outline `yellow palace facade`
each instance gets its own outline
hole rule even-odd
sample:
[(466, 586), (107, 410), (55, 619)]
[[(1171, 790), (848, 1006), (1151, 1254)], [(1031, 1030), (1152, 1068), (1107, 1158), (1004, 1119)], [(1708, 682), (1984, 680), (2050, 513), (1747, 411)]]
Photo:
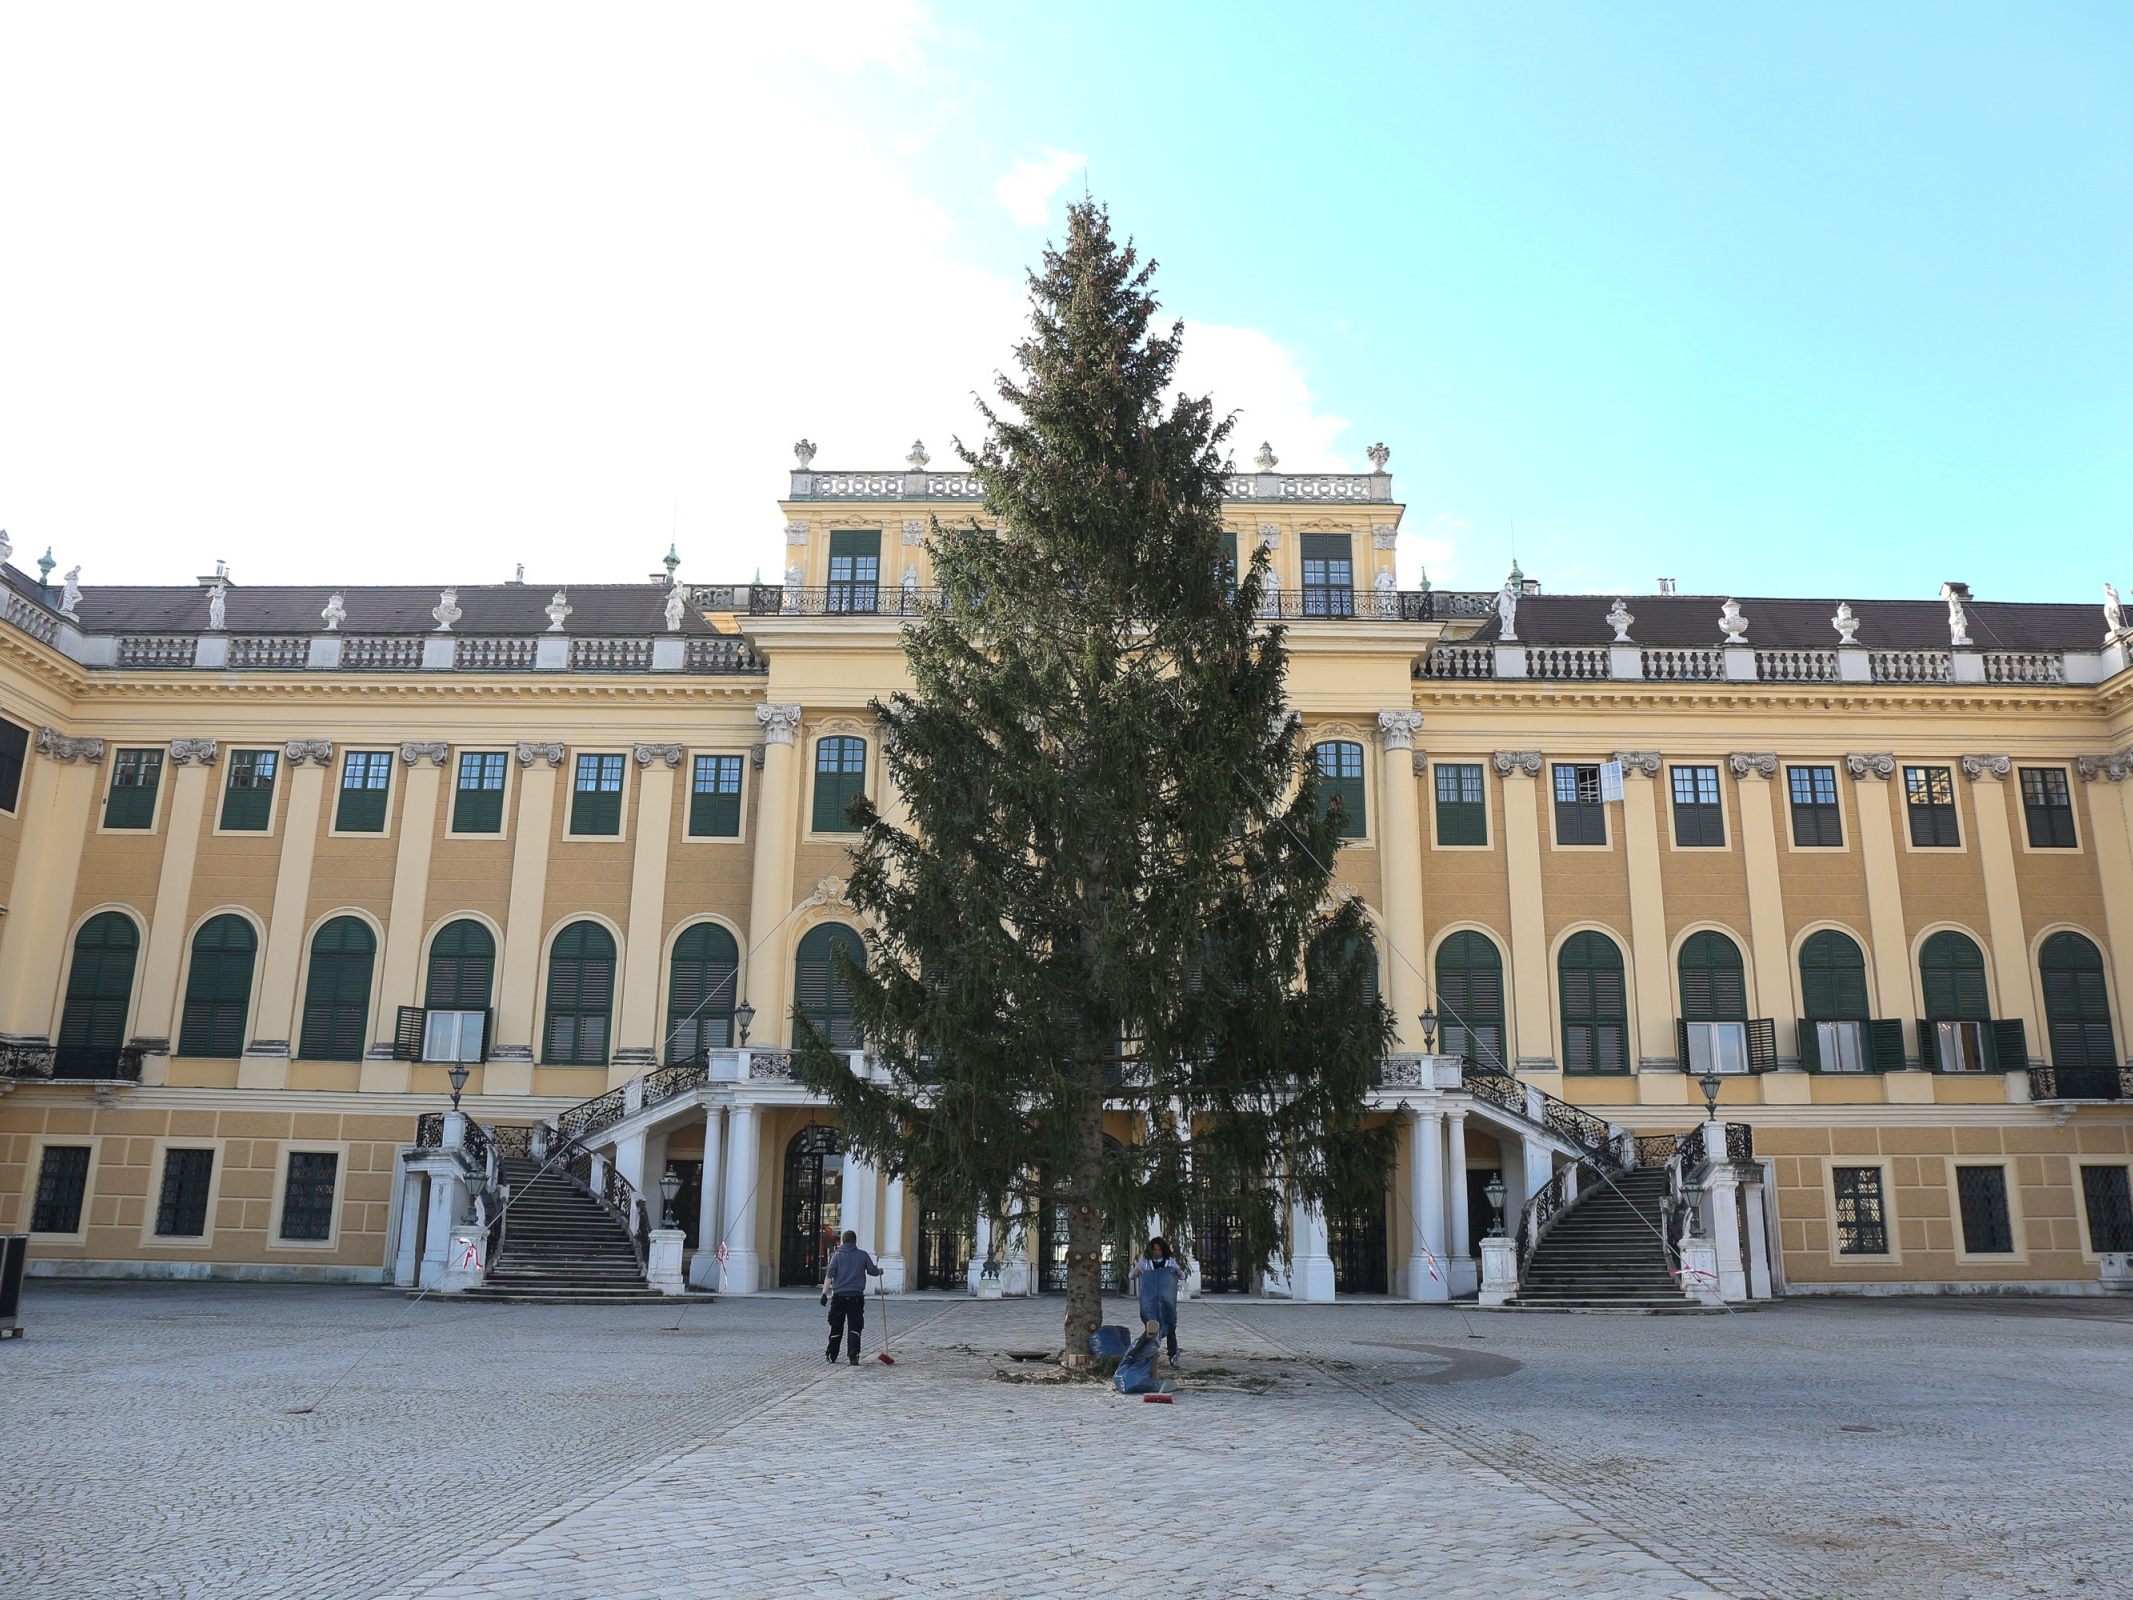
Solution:
[[(829, 961), (857, 924), (843, 897), (846, 798), (883, 782), (869, 700), (903, 683), (902, 620), (931, 603), (927, 519), (983, 517), (967, 476), (929, 470), (818, 472), (805, 446), (781, 504), (787, 566), (778, 584), (569, 586), (262, 588), (215, 576), (188, 587), (75, 587), (4, 568), (0, 699), (0, 1233), (26, 1233), (32, 1274), (346, 1279), (487, 1292), (759, 1291), (812, 1282), (826, 1230), (858, 1227), (903, 1287), (1028, 1294), (1059, 1281), (1047, 1224), (994, 1232), (846, 1156), (831, 1116), (790, 1075), (795, 1004), (864, 1062)], [(1288, 1258), (1253, 1276), (1199, 1240), (1200, 1291), (1551, 1301), (1535, 1287), (1606, 1196), (1628, 1194), (1677, 1299), (1947, 1287), (2099, 1292), (2120, 1283), (2133, 1238), (2133, 672), (2115, 608), (1997, 603), (1922, 573), (1924, 599), (1556, 596), (1518, 575), (1497, 595), (1398, 589), (1400, 514), (1389, 474), (1285, 475), (1266, 451), (1227, 502), (1242, 558), (1268, 547), (1292, 654), (1290, 695), (1314, 762), (1356, 820), (1339, 876), (1374, 912), (1381, 982), (1401, 1029), (1371, 1113), (1402, 1123), (1401, 1163), (1382, 1205), (1335, 1217), (1295, 1212)], [(623, 1239), (604, 1265), (564, 1235)], [(555, 1191), (515, 1221), (503, 1198)]]

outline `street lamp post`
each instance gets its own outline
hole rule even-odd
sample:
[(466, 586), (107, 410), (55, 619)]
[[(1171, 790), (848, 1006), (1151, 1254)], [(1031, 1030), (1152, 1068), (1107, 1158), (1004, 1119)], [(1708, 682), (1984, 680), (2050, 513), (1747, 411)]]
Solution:
[(1706, 1072), (1698, 1082), (1706, 1102), (1707, 1120), (1716, 1120), (1717, 1101), (1722, 1084), (1720, 1079), (1715, 1073)]
[(466, 1063), (455, 1061), (449, 1069), (448, 1076), (451, 1086), (451, 1106), (454, 1111), (459, 1110), (462, 1092), (470, 1074)]
[(658, 1185), (663, 1201), (662, 1227), (671, 1229), (677, 1225), (673, 1208), (674, 1201), (684, 1184), (675, 1165), (669, 1161)]
[(1434, 1054), (1438, 1019), (1433, 1007), (1427, 1007), (1418, 1019), (1421, 1027), (1425, 1054)]
[(747, 1047), (751, 1027), (755, 1014), (755, 1008), (744, 999), (736, 1009), (735, 1015), (738, 1026), (738, 1040), (741, 1047)]
[(1506, 1193), (1500, 1170), (1491, 1174), (1484, 1191), (1492, 1209), (1492, 1220), (1489, 1232), (1489, 1237), (1502, 1237), (1504, 1233), (1504, 1217), (1503, 1204)]

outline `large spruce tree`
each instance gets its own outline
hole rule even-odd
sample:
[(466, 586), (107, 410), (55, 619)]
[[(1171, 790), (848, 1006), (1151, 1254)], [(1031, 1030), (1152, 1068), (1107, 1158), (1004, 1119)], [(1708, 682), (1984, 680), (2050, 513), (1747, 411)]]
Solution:
[(1101, 1252), (1160, 1224), (1186, 1256), (1210, 1207), (1228, 1214), (1240, 1270), (1257, 1270), (1282, 1247), (1286, 1203), (1382, 1196), (1390, 1135), (1361, 1126), (1364, 1097), (1390, 1033), (1361, 906), (1332, 887), (1339, 818), (1324, 813), (1284, 697), (1284, 630), (1262, 617), (1265, 553), (1241, 570), (1223, 515), (1225, 421), (1205, 398), (1166, 398), (1181, 349), (1181, 325), (1153, 335), (1152, 267), (1113, 239), (1105, 209), (1087, 202), (1071, 209), (1066, 240), (1031, 277), (1032, 331), (1016, 350), (1020, 376), (1000, 378), (982, 449), (965, 453), (984, 490), (985, 517), (930, 534), (940, 604), (906, 632), (914, 692), (876, 705), (896, 805), (853, 804), (861, 829), (848, 894), (865, 921), (866, 968), (847, 964), (855, 1018), (884, 1072), (864, 1079), (802, 1026), (801, 1076), (841, 1110), (850, 1146), (906, 1180), (920, 1201), (995, 1218), (995, 1254), (1024, 1239), (1035, 1269), (1063, 1217), (1067, 1274), (1065, 1359), (1077, 1363), (1101, 1314)]

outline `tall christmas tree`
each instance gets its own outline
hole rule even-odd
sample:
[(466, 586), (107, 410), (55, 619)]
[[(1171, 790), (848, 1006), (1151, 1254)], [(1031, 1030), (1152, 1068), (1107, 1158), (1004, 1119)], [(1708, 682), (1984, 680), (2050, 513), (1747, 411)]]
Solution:
[(1040, 1260), (1064, 1247), (1067, 1361), (1077, 1363), (1101, 1317), (1102, 1258), (1159, 1224), (1189, 1258), (1202, 1218), (1218, 1207), (1228, 1218), (1238, 1271), (1257, 1271), (1281, 1248), (1287, 1204), (1381, 1196), (1391, 1157), (1389, 1132), (1362, 1127), (1363, 1100), (1390, 1033), (1361, 906), (1332, 888), (1340, 818), (1322, 803), (1284, 699), (1284, 631), (1260, 615), (1268, 573), (1263, 550), (1242, 572), (1222, 512), (1228, 425), (1205, 398), (1166, 398), (1181, 349), (1182, 325), (1154, 335), (1153, 266), (1113, 239), (1106, 210), (1087, 202), (1070, 210), (1066, 242), (1031, 276), (1032, 326), (970, 463), (984, 491), (985, 525), (934, 523), (930, 542), (941, 604), (905, 636), (914, 692), (876, 703), (895, 806), (853, 803), (862, 832), (847, 893), (865, 922), (866, 964), (845, 963), (855, 1019), (884, 1072), (860, 1078), (802, 1024), (801, 1076), (841, 1111), (849, 1143), (934, 1205), (994, 1219), (994, 1250), (1016, 1237)]

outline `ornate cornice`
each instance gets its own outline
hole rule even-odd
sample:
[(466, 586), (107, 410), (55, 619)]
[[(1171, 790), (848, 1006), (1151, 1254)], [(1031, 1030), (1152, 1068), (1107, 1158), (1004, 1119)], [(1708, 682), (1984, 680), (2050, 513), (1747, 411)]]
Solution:
[(1499, 775), (1509, 776), (1516, 772), (1531, 777), (1539, 777), (1543, 760), (1542, 752), (1535, 750), (1518, 751), (1496, 751), (1493, 755), (1493, 765)]
[(1960, 766), (1966, 779), (1974, 781), (1987, 777), (2005, 779), (2012, 771), (2012, 759), (2008, 754), (1994, 755), (1964, 755), (1960, 757)]
[(100, 762), (105, 752), (105, 740), (98, 738), (76, 738), (62, 735), (48, 727), (40, 730), (37, 742), (38, 753), (48, 759), (66, 763), (84, 760), (93, 763)]
[(284, 758), (290, 766), (303, 766), (307, 761), (314, 762), (322, 767), (330, 765), (333, 753), (333, 742), (325, 739), (293, 739), (285, 742), (283, 749)]
[(516, 757), (521, 767), (529, 768), (538, 760), (551, 768), (559, 767), (564, 759), (564, 745), (559, 741), (538, 742), (532, 741), (518, 741), (515, 748)]
[(809, 731), (815, 738), (841, 735), (867, 737), (875, 731), (872, 724), (847, 716), (833, 716), (813, 725)]
[(662, 761), (667, 768), (677, 767), (682, 757), (682, 746), (678, 743), (637, 743), (632, 746), (632, 757), (638, 767), (649, 767), (655, 760)]
[(1661, 753), (1654, 751), (1625, 750), (1613, 752), (1613, 759), (1622, 765), (1625, 775), (1634, 775), (1656, 779), (1662, 763)]
[(182, 738), (172, 740), (169, 745), (169, 756), (173, 766), (182, 767), (196, 762), (202, 766), (212, 766), (219, 757), (219, 742), (210, 738)]
[(2122, 782), (2133, 776), (2133, 746), (2126, 750), (2101, 756), (2076, 758), (2075, 765), (2078, 776), (2086, 783), (2100, 776), (2114, 783)]
[(1388, 751), (1412, 750), (1415, 735), (1423, 723), (1423, 715), (1412, 710), (1389, 710), (1378, 713), (1377, 723), (1383, 748)]
[(399, 754), (402, 763), (411, 767), (425, 760), (434, 767), (442, 767), (448, 758), (449, 746), (443, 741), (409, 741), (400, 743)]
[(1744, 778), (1754, 776), (1766, 779), (1775, 778), (1780, 758), (1773, 752), (1732, 753), (1728, 759), (1730, 769), (1735, 776)]
[(766, 744), (793, 745), (802, 710), (798, 704), (765, 703), (757, 706), (755, 712), (756, 718), (763, 730)]
[(1895, 768), (1895, 759), (1892, 753), (1848, 753), (1845, 758), (1846, 770), (1854, 780), (1874, 779), (1887, 780), (1892, 776)]

